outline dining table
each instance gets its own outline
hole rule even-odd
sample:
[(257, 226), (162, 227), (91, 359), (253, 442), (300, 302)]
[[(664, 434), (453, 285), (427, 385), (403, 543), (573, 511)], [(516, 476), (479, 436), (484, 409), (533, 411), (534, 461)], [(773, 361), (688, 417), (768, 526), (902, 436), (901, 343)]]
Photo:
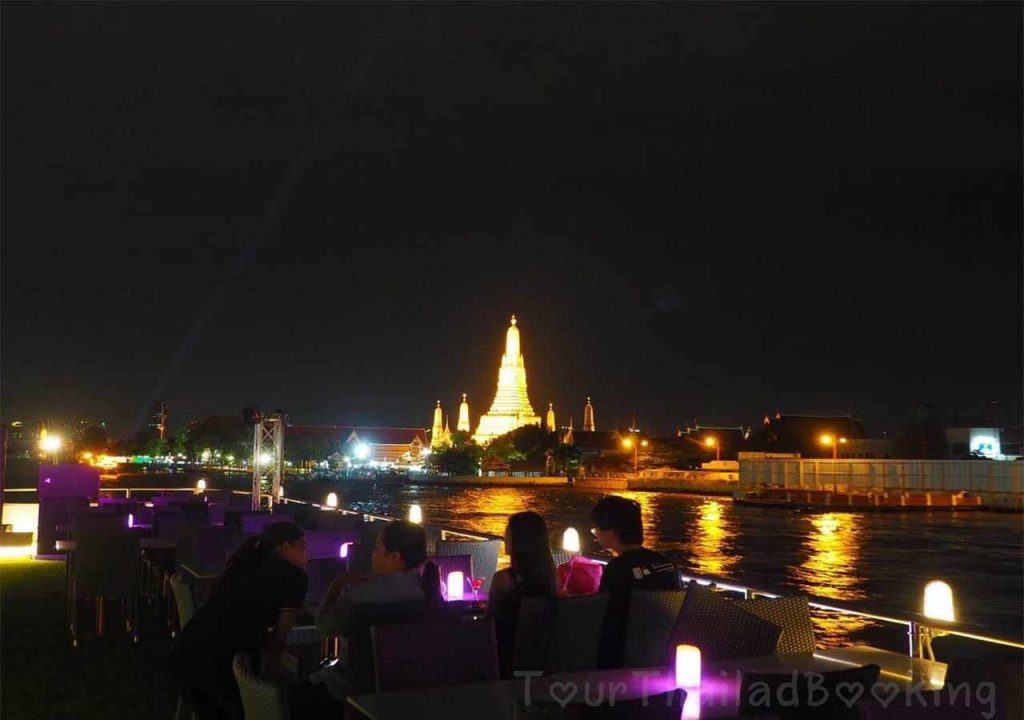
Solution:
[[(488, 720), (515, 720), (518, 707), (535, 702), (555, 703), (563, 706), (571, 703), (606, 704), (612, 693), (617, 700), (642, 700), (677, 688), (674, 670), (662, 666), (606, 670), (581, 671), (548, 675), (533, 673), (508, 680), (435, 688), (349, 696), (348, 703), (355, 716), (375, 720), (411, 720), (415, 718), (442, 717), (446, 720), (477, 720), (483, 713)], [(702, 668), (699, 686), (686, 689), (687, 695), (680, 717), (719, 720), (738, 717), (740, 713), (740, 690), (743, 673), (789, 674), (794, 673), (823, 673), (876, 663), (881, 669), (878, 686), (901, 694), (921, 685), (931, 689), (941, 688), (947, 666), (941, 663), (866, 646), (817, 650), (813, 653), (793, 653), (706, 663)]]

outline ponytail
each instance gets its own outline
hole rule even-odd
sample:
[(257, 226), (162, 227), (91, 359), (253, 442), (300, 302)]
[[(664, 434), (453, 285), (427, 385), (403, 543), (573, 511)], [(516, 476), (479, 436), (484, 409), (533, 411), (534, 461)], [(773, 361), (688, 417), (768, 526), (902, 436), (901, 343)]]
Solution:
[(438, 566), (429, 560), (424, 563), (422, 572), (420, 576), (420, 584), (426, 598), (429, 601), (437, 600), (441, 597), (440, 584), (441, 580)]

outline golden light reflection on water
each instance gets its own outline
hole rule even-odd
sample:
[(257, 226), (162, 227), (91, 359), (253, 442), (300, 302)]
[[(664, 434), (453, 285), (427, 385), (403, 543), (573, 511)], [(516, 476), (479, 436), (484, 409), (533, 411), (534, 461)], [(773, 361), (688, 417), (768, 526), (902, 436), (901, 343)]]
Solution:
[(728, 514), (732, 506), (713, 499), (706, 499), (697, 510), (697, 518), (691, 537), (692, 563), (697, 573), (727, 577), (739, 559), (735, 552), (735, 528)]
[[(805, 521), (810, 525), (804, 538), (802, 549), (807, 555), (803, 564), (788, 567), (789, 574), (802, 590), (817, 597), (843, 601), (864, 600), (863, 580), (857, 572), (861, 552), (863, 516), (855, 513), (840, 514), (826, 513), (807, 517)], [(842, 644), (851, 634), (876, 624), (869, 619), (821, 611), (816, 611), (813, 618), (819, 644), (823, 646)]]

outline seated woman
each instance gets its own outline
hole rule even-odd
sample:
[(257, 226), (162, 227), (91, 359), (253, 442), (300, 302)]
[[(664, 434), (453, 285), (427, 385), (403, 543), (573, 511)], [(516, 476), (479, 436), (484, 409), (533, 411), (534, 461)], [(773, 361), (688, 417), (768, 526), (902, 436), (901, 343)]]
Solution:
[(317, 617), (317, 627), (324, 636), (341, 636), (340, 662), (311, 675), (308, 683), (292, 692), (289, 699), (293, 718), (320, 717), (332, 714), (337, 708), (332, 704), (345, 702), (347, 691), (345, 668), (348, 664), (345, 638), (353, 605), (365, 604), (398, 603), (438, 599), (440, 595), (440, 580), (438, 568), (431, 562), (424, 564), (427, 556), (425, 531), (420, 525), (406, 521), (393, 521), (385, 524), (377, 538), (372, 558), (372, 576), (341, 575), (333, 581), (324, 595)]
[(547, 526), (543, 518), (535, 512), (522, 512), (510, 516), (505, 533), (505, 548), (511, 560), (510, 568), (496, 572), (492, 579), (487, 608), (487, 616), (494, 619), (498, 645), (499, 663), (503, 676), (510, 676), (512, 671), (512, 654), (521, 599), (525, 597), (555, 598), (557, 590), (556, 574), (552, 559)]
[(182, 695), (199, 720), (242, 717), (241, 699), (232, 671), (233, 656), (239, 652), (263, 653), (263, 675), (279, 675), (287, 637), (307, 591), (308, 579), (304, 570), (306, 563), (306, 542), (303, 529), (289, 521), (268, 525), (261, 534), (246, 541), (229, 560), (223, 573), (215, 579), (207, 602), (185, 626), (170, 651), (166, 664), (168, 671), (178, 682)]

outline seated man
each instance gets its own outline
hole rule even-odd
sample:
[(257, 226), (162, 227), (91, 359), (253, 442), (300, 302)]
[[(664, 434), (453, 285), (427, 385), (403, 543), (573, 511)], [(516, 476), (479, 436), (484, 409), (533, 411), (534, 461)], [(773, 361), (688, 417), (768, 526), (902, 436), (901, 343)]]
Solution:
[(427, 557), (425, 532), (421, 526), (407, 521), (393, 521), (385, 524), (378, 536), (372, 558), (373, 574), (369, 576), (341, 575), (332, 582), (322, 600), (315, 624), (324, 636), (341, 636), (340, 660), (337, 664), (310, 675), (309, 683), (291, 694), (289, 700), (292, 718), (318, 717), (335, 710), (329, 709), (332, 702), (345, 703), (347, 688), (345, 672), (347, 657), (345, 638), (353, 605), (365, 604), (396, 603), (437, 599), (440, 595), (440, 581), (438, 569), (433, 563), (426, 563), (421, 576), (420, 569)]
[(629, 609), (629, 596), (632, 589), (651, 590), (681, 589), (681, 582), (676, 566), (661, 553), (643, 547), (643, 530), (640, 504), (635, 501), (617, 496), (605, 496), (591, 510), (591, 519), (594, 525), (592, 532), (602, 547), (611, 551), (615, 557), (607, 563), (601, 578), (599, 592), (610, 592), (609, 604), (602, 634), (599, 666), (605, 668), (621, 667), (625, 627)]

